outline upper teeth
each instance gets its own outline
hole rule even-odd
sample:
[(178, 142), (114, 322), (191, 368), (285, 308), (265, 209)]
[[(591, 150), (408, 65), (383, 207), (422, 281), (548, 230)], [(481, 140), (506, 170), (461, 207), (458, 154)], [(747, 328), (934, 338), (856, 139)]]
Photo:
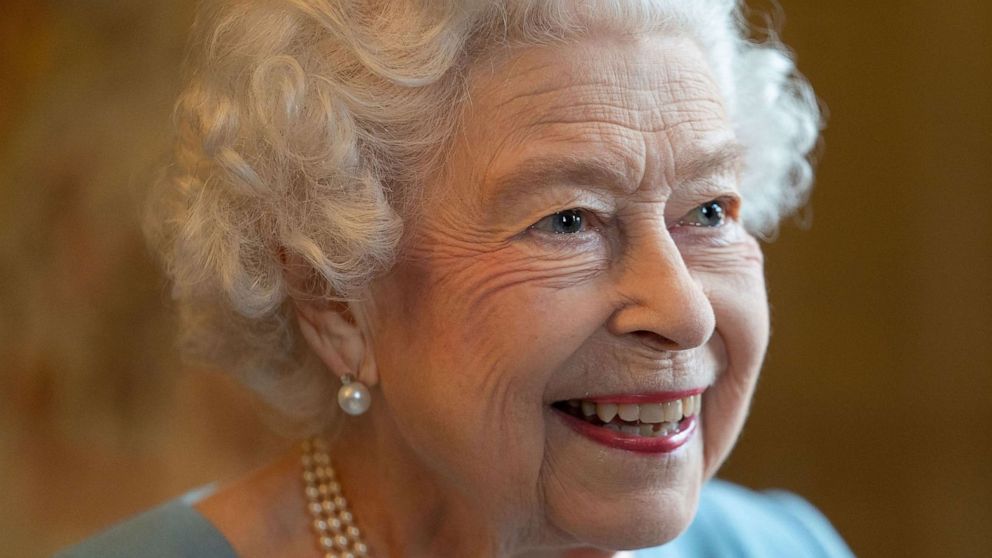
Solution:
[(652, 424), (656, 424), (664, 422), (676, 422), (686, 417), (694, 416), (701, 410), (701, 393), (680, 399), (661, 403), (646, 403), (642, 404), (628, 403), (599, 403), (582, 400), (570, 400), (569, 404), (574, 407), (581, 407), (582, 414), (587, 417), (597, 416), (602, 422), (608, 423), (618, 416), (623, 422), (638, 422)]

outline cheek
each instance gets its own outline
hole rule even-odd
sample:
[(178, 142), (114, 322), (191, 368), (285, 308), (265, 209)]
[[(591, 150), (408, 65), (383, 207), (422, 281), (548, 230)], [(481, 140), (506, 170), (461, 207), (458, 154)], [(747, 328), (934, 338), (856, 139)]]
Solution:
[(375, 296), (383, 301), (376, 355), (380, 371), (380, 386), (401, 437), (437, 470), (470, 490), (498, 482), (509, 494), (532, 486), (540, 468), (544, 443), (545, 391), (552, 375), (595, 329), (603, 314), (595, 304), (593, 286), (586, 281), (588, 266), (571, 259), (536, 259), (523, 251), (506, 249), (487, 254), (434, 253), (428, 258), (413, 258), (395, 267)]
[(742, 428), (767, 347), (769, 334), (769, 317), (762, 261), (757, 243), (750, 239), (747, 244), (709, 260), (695, 274), (705, 290), (714, 309), (717, 327), (715, 334), (708, 347), (723, 366), (717, 382), (706, 394), (703, 419), (704, 429), (705, 472), (707, 478), (713, 475), (731, 450)]
[(605, 266), (587, 254), (550, 254), (514, 244), (488, 252), (466, 253), (456, 250), (424, 259), (414, 272), (420, 278), (409, 283), (417, 285), (416, 291), (405, 290), (400, 296), (413, 301), (408, 303), (418, 330), (409, 342), (423, 345), (425, 356), (437, 370), (462, 369), (459, 376), (462, 388), (489, 395), (488, 404), (499, 405), (513, 390), (497, 389), (503, 381), (520, 381), (543, 385), (546, 375), (554, 369), (549, 365), (569, 354), (567, 348), (579, 344), (597, 324), (592, 318), (600, 313), (593, 297), (595, 280)]

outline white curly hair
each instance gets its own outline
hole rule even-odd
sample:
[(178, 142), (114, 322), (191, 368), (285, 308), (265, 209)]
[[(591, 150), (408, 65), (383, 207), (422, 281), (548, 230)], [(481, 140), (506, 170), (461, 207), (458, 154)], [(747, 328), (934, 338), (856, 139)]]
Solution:
[[(818, 138), (821, 119), (810, 85), (797, 73), (789, 52), (775, 40), (751, 41), (738, 0), (223, 0), (204, 2), (195, 20), (187, 63), (187, 81), (176, 108), (177, 152), (150, 204), (146, 231), (162, 256), (178, 302), (186, 352), (234, 373), (292, 421), (317, 431), (334, 417), (333, 384), (299, 337), (290, 298), (301, 295), (332, 300), (354, 300), (376, 275), (388, 269), (401, 249), (403, 226), (421, 207), (422, 184), (441, 169), (467, 95), (470, 69), (484, 58), (516, 47), (566, 42), (591, 33), (677, 33), (694, 39), (707, 57), (724, 97), (735, 132), (746, 150), (742, 184), (742, 220), (752, 233), (766, 233), (805, 202), (813, 177), (808, 155)], [(309, 266), (304, 292), (290, 292), (284, 270), (287, 255)]]

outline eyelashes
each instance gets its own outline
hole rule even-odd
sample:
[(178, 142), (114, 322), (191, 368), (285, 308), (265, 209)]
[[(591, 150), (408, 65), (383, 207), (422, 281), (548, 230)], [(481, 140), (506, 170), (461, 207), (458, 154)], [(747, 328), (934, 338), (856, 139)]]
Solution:
[[(558, 237), (571, 236), (578, 236), (596, 230), (595, 225), (602, 221), (591, 211), (584, 208), (569, 208), (545, 216), (527, 229)], [(715, 229), (725, 226), (730, 218), (732, 219), (736, 211), (735, 200), (727, 198), (716, 198), (695, 207), (679, 219), (675, 226), (686, 226)]]
[(707, 202), (696, 207), (680, 219), (677, 226), (688, 226), (717, 228), (725, 225), (728, 215), (731, 210), (730, 201), (724, 198), (720, 198)]
[(554, 213), (550, 215), (546, 216), (530, 227), (532, 229), (558, 235), (572, 235), (587, 231), (592, 220), (591, 215), (588, 210), (577, 208), (573, 208)]

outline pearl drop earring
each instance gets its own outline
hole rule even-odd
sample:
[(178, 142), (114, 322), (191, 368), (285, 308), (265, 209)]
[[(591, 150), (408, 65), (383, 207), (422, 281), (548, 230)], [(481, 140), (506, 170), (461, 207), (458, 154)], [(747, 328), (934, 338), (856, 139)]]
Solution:
[(344, 412), (350, 415), (355, 416), (361, 415), (367, 411), (371, 402), (371, 396), (367, 386), (363, 383), (355, 379), (353, 375), (349, 374), (345, 374), (341, 379), (342, 385), (338, 392), (337, 398), (339, 405)]

